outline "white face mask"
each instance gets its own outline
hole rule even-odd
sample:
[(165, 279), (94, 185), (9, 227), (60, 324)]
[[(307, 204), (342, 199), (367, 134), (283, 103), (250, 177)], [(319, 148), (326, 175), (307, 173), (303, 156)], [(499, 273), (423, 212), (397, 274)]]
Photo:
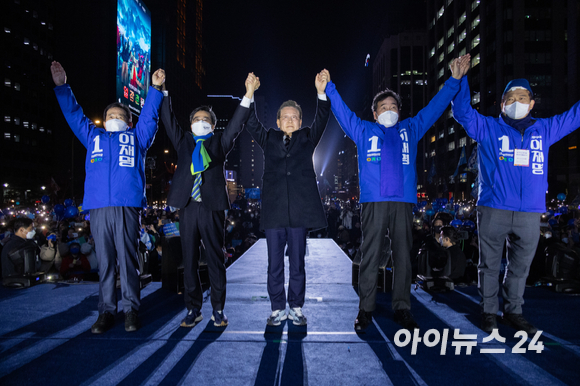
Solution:
[(395, 125), (397, 123), (399, 115), (396, 112), (392, 111), (386, 111), (378, 116), (378, 122), (386, 127), (390, 127)]
[(515, 102), (510, 105), (504, 105), (504, 107), (503, 111), (509, 118), (516, 119), (521, 119), (525, 117), (528, 113), (530, 104), (524, 104), (519, 102)]
[(26, 238), (29, 239), (33, 239), (36, 233), (36, 232), (33, 228), (33, 230), (27, 233)]
[(105, 122), (106, 130), (110, 132), (114, 132), (123, 131), (127, 130), (128, 126), (128, 125), (125, 121), (118, 119), (110, 119)]
[(193, 134), (197, 136), (203, 136), (208, 134), (212, 132), (212, 128), (210, 123), (205, 121), (197, 121), (192, 124), (191, 127)]

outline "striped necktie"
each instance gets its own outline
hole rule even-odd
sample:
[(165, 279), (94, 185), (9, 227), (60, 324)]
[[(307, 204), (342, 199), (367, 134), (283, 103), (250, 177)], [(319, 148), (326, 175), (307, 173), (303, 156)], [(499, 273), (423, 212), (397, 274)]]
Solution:
[(201, 173), (197, 173), (195, 177), (193, 188), (191, 196), (194, 200), (200, 202), (201, 200), (201, 196), (200, 189), (202, 182), (202, 180)]

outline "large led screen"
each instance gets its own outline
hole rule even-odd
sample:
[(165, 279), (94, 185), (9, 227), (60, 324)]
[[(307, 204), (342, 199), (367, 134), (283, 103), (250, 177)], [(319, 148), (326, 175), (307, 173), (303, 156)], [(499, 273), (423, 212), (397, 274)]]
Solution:
[(135, 114), (139, 115), (144, 104), (150, 80), (151, 28), (151, 14), (148, 8), (139, 0), (118, 0), (117, 7), (117, 46), (116, 97), (118, 101), (128, 106)]

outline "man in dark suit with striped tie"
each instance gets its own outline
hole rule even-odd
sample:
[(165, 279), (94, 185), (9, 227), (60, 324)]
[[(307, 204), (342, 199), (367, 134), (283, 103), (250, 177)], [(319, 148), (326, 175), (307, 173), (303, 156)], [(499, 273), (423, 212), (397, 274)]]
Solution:
[(228, 320), (223, 311), (226, 295), (226, 273), (223, 248), (224, 242), (225, 210), (230, 208), (224, 172), (224, 164), (228, 153), (233, 147), (235, 139), (241, 131), (250, 113), (250, 102), (254, 92), (259, 86), (259, 81), (251, 72), (245, 82), (246, 94), (224, 131), (214, 132), (217, 120), (214, 112), (207, 106), (199, 106), (190, 115), (191, 130), (181, 130), (174, 115), (169, 97), (164, 98), (161, 110), (161, 118), (170, 139), (178, 154), (178, 162), (167, 201), (167, 205), (179, 208), (180, 228), (184, 273), (184, 298), (188, 312), (181, 323), (181, 327), (193, 327), (203, 319), (201, 312), (203, 297), (198, 269), (201, 243), (206, 251), (211, 291), (211, 301), (213, 309), (212, 320), (215, 326), (227, 326)]

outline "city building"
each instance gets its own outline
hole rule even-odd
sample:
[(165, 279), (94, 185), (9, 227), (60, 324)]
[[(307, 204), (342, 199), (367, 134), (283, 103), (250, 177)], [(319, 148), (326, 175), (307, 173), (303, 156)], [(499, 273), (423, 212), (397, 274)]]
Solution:
[(3, 13), (0, 46), (2, 53), (2, 62), (0, 68), (0, 77), (3, 81), (3, 85), (0, 89), (0, 99), (2, 106), (2, 132), (0, 138), (0, 163), (2, 167), (0, 174), (0, 199), (3, 204), (27, 203), (49, 192), (51, 179), (59, 169), (61, 155), (57, 146), (60, 141), (60, 129), (56, 124), (53, 111), (54, 94), (52, 90), (53, 84), (49, 68), (54, 55), (55, 35), (54, 17), (56, 10), (54, 1), (29, 1), (11, 0), (3, 3)]

